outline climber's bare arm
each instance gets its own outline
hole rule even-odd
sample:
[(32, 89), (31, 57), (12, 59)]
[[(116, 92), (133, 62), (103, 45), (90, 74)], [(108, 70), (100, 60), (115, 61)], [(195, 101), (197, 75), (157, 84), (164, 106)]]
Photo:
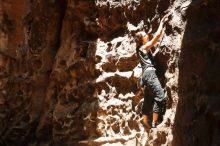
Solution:
[(165, 15), (161, 20), (160, 24), (155, 34), (154, 33), (154, 37), (149, 41), (140, 48), (144, 50), (147, 52), (157, 43), (162, 33), (164, 23), (168, 20), (167, 19), (168, 15)]

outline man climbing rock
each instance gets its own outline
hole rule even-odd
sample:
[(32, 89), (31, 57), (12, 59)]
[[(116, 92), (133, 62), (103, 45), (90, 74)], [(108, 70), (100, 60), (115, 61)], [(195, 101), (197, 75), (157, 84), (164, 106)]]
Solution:
[[(135, 39), (137, 46), (137, 53), (142, 69), (142, 76), (141, 80), (144, 86), (144, 102), (142, 107), (142, 111), (143, 117), (142, 123), (148, 131), (151, 127), (156, 127), (158, 124), (158, 119), (160, 115), (160, 114), (165, 107), (165, 94), (163, 89), (155, 72), (155, 68), (152, 62), (152, 56), (150, 53), (151, 48), (157, 43), (162, 33), (163, 28), (164, 24), (168, 19), (168, 15), (165, 15), (161, 20), (161, 21), (157, 30), (152, 39), (150, 39), (148, 34), (147, 34), (143, 31), (137, 32), (135, 35)], [(149, 116), (152, 110), (153, 114), (152, 115), (152, 122), (150, 125), (149, 120)], [(148, 89), (151, 93), (151, 95), (149, 96), (145, 95)], [(152, 100), (153, 104), (150, 104)]]

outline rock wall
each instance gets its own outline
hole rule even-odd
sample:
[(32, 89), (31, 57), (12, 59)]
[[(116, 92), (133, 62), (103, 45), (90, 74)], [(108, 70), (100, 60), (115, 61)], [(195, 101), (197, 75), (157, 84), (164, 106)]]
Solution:
[(199, 145), (202, 146), (215, 146), (220, 145), (220, 120), (219, 111), (220, 113), (219, 105), (220, 101), (219, 94), (219, 80), (220, 82), (219, 73), (220, 73), (219, 66), (219, 54), (220, 56), (219, 47), (219, 43), (218, 39), (220, 35), (219, 18), (220, 20), (219, 12), (220, 2), (216, 0), (211, 0), (209, 1), (193, 1), (190, 5), (185, 18), (188, 21), (186, 27), (179, 62), (179, 102), (176, 115), (174, 128), (173, 132), (174, 136), (174, 140), (173, 145), (180, 146), (190, 145), (195, 146)]
[(39, 121), (44, 111), (43, 109), (47, 90), (56, 54), (59, 47), (60, 34), (61, 30), (62, 20), (65, 8), (65, 3), (58, 1), (40, 1), (18, 0), (14, 1), (2, 0), (0, 2), (0, 17), (1, 39), (0, 50), (1, 54), (0, 59), (0, 66), (1, 70), (0, 74), (1, 78), (0, 111), (1, 114), (0, 119), (0, 145), (27, 145), (31, 145), (35, 138), (37, 128), (39, 124)]
[[(212, 17), (213, 23), (209, 25), (201, 25), (199, 30), (205, 27), (204, 38), (208, 34), (215, 40), (218, 36), (217, 22), (213, 21), (217, 15), (217, 11), (211, 11), (212, 6), (219, 3), (214, 1), (197, 1), (190, 4), (190, 0), (119, 0), (98, 0), (94, 1), (88, 0), (13, 0), (0, 0), (0, 77), (0, 145), (7, 145), (35, 146), (84, 145), (170, 145), (173, 139), (172, 132), (177, 103), (180, 96), (174, 131), (174, 145), (191, 145), (192, 137), (186, 140), (181, 136), (186, 128), (180, 120), (183, 113), (186, 123), (191, 119), (186, 116), (192, 116), (191, 110), (188, 110), (188, 106), (180, 106), (189, 104), (187, 100), (201, 92), (188, 92), (191, 86), (197, 85), (205, 87), (195, 81), (190, 87), (191, 73), (197, 81), (197, 74), (187, 71), (204, 60), (198, 60), (192, 65), (190, 58), (198, 59), (199, 54), (190, 56), (190, 47), (194, 48), (190, 40), (201, 32), (194, 33), (198, 23), (205, 22), (209, 18), (199, 19), (208, 9)], [(141, 73), (136, 54), (136, 46), (132, 33), (134, 29), (144, 30), (152, 35), (156, 30), (162, 17), (167, 12), (171, 12), (171, 18), (167, 24), (161, 42), (154, 47), (161, 50), (154, 56), (157, 64), (157, 73), (166, 92), (168, 100), (167, 109), (163, 121), (158, 128), (147, 134), (140, 123), (141, 117), (141, 105), (143, 101), (143, 91), (137, 87), (137, 80)], [(215, 54), (217, 43), (205, 43), (208, 39), (199, 39), (211, 48), (210, 58), (217, 58), (211, 56)], [(218, 91), (218, 86), (215, 84), (203, 90), (213, 90)], [(206, 77), (208, 85), (209, 77), (212, 77), (214, 84), (217, 73)], [(203, 13), (199, 11), (205, 6), (207, 6)], [(191, 104), (190, 109), (194, 109), (196, 104)], [(210, 117), (218, 125), (217, 119)], [(218, 131), (212, 131), (213, 135), (217, 135)], [(185, 30), (186, 19), (189, 21)], [(214, 60), (216, 67), (219, 60)], [(192, 7), (187, 13), (188, 6)], [(208, 31), (209, 26), (214, 28)], [(204, 117), (198, 115), (198, 119)], [(196, 48), (198, 53), (200, 48)], [(195, 67), (195, 69), (205, 69)], [(211, 137), (206, 137), (209, 141)], [(194, 6), (198, 3), (199, 7)], [(211, 31), (216, 32), (212, 35)], [(182, 39), (184, 44), (182, 48)], [(212, 99), (210, 103), (214, 104)]]

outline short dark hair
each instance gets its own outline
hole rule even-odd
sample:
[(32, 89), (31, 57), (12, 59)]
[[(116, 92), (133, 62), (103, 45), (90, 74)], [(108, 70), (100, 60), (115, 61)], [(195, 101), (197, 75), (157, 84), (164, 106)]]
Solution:
[(143, 44), (142, 43), (142, 38), (146, 35), (148, 35), (143, 31), (138, 31), (140, 32), (136, 32), (134, 38), (135, 38), (135, 42), (139, 45)]

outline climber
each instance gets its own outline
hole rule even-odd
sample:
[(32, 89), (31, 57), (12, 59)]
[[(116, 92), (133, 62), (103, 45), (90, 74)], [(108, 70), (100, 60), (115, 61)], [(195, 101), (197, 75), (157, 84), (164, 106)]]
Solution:
[[(165, 15), (161, 20), (161, 21), (157, 30), (152, 39), (150, 39), (148, 33), (147, 35), (144, 31), (140, 31), (135, 34), (135, 41), (137, 45), (137, 54), (139, 58), (142, 69), (142, 75), (141, 80), (144, 86), (144, 100), (142, 108), (143, 119), (141, 121), (145, 128), (149, 130), (151, 127), (155, 127), (158, 125), (158, 121), (160, 114), (164, 109), (166, 105), (165, 94), (157, 76), (155, 72), (156, 68), (155, 70), (152, 59), (151, 60), (152, 56), (150, 53), (150, 49), (157, 43), (159, 39), (162, 34), (163, 28), (164, 23), (168, 20), (168, 15)], [(149, 116), (151, 111), (153, 112), (152, 117), (152, 122), (153, 123), (149, 124)], [(147, 88), (151, 93), (151, 97), (146, 97), (146, 92)], [(149, 106), (150, 100), (152, 103), (152, 107), (150, 104)]]

